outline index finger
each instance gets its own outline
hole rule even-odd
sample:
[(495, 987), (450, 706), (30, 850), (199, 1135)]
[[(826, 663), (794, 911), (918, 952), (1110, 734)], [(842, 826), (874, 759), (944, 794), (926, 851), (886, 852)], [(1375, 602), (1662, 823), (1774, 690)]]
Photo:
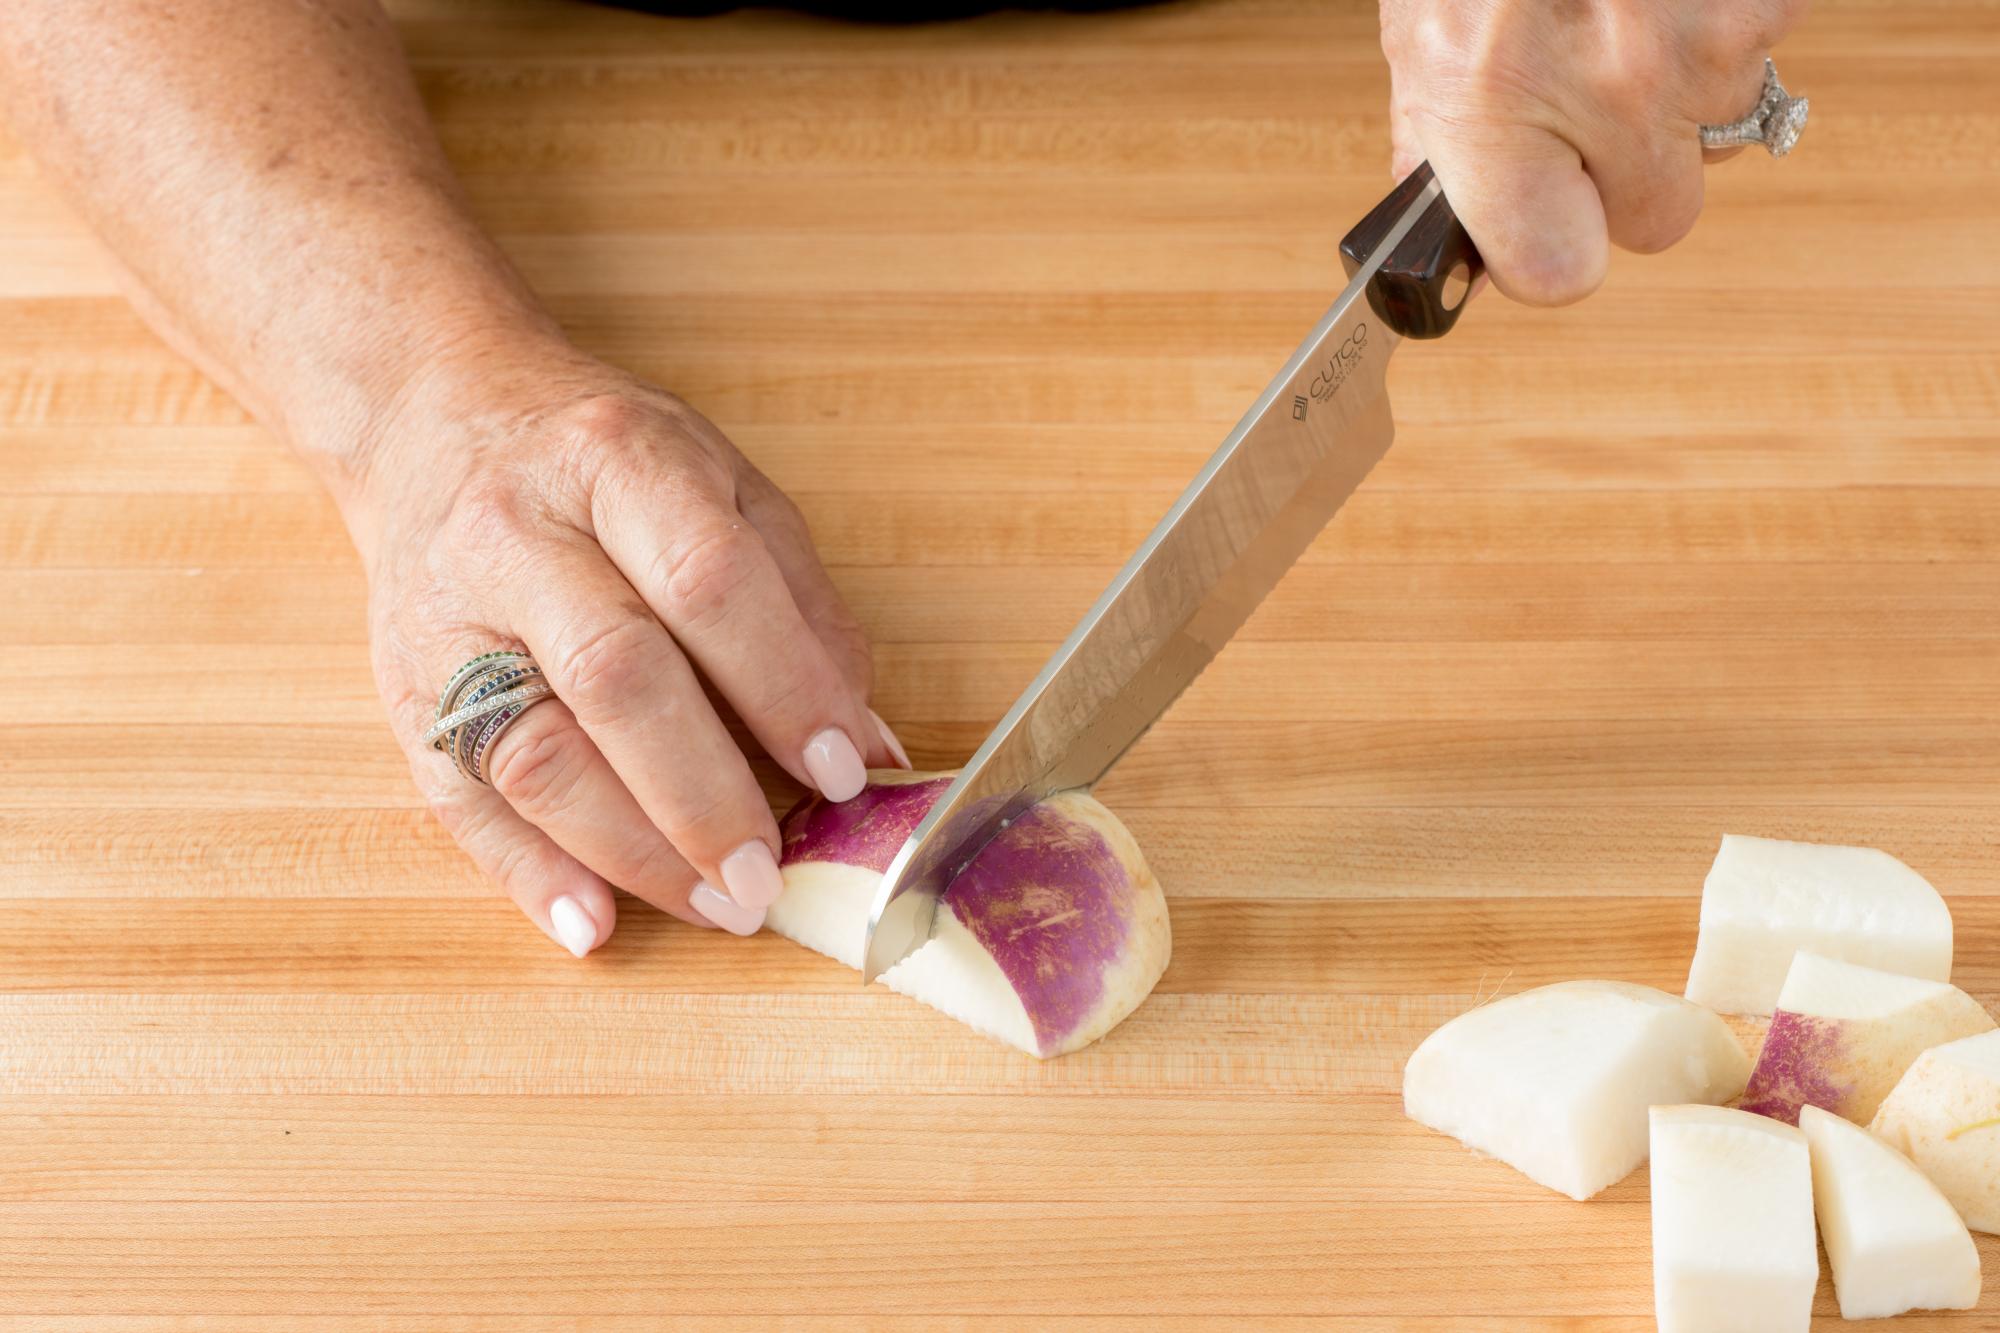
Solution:
[(713, 476), (678, 477), (672, 486), (629, 477), (607, 488), (594, 514), (598, 539), (606, 552), (685, 652), (734, 709), (767, 752), (796, 777), (836, 802), (856, 796), (866, 781), (866, 758), (887, 761), (886, 747), (864, 703), (800, 609), (778, 563), (756, 526), (737, 510), (732, 484), (718, 468)]

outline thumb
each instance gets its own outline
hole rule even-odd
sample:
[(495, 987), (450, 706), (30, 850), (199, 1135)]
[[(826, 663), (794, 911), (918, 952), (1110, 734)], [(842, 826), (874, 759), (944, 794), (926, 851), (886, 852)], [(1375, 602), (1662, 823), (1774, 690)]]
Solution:
[(1551, 306), (1577, 302), (1597, 289), (1607, 272), (1609, 240), (1602, 200), (1576, 149), (1551, 132), (1526, 124), (1489, 124), (1469, 133), (1459, 124), (1445, 124), (1418, 111), (1411, 120), (1446, 197), (1476, 245), (1494, 285), (1510, 298), (1528, 305)]

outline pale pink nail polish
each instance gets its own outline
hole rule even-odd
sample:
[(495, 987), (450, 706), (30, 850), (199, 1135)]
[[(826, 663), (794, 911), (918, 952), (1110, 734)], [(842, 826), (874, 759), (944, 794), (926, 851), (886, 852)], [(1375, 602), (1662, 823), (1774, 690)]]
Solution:
[(574, 897), (564, 895), (551, 903), (549, 910), (550, 924), (559, 942), (575, 956), (581, 958), (588, 954), (598, 942), (598, 928), (595, 921)]
[(892, 730), (880, 715), (869, 709), (869, 715), (876, 725), (885, 744), (901, 769), (911, 770), (913, 766), (904, 748)]
[(730, 897), (741, 906), (762, 911), (774, 903), (783, 891), (783, 879), (776, 859), (764, 841), (752, 841), (724, 858), (720, 865), (721, 877)]
[(701, 882), (690, 892), (689, 905), (699, 915), (730, 932), (742, 936), (752, 935), (760, 929), (765, 917), (765, 909), (747, 907), (718, 891), (706, 882)]
[(861, 756), (851, 740), (838, 728), (827, 728), (815, 735), (804, 748), (803, 763), (815, 786), (826, 799), (836, 802), (846, 801), (859, 794), (866, 783), (866, 769)]

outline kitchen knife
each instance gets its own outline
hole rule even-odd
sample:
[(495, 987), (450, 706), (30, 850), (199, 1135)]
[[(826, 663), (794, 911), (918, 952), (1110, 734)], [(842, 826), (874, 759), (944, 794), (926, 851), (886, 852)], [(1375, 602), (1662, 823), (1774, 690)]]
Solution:
[(1436, 338), (1451, 329), (1482, 264), (1426, 163), (1404, 180), (1343, 239), (1341, 250), (1350, 281), (1344, 291), (918, 825), (886, 871), (869, 920), (862, 979), (869, 983), (928, 941), (938, 905), (950, 882), (1008, 822), (1048, 794), (1092, 786), (1171, 704), (1232, 636), (1381, 458), (1394, 436), (1384, 377), (1389, 357), (1403, 337)]

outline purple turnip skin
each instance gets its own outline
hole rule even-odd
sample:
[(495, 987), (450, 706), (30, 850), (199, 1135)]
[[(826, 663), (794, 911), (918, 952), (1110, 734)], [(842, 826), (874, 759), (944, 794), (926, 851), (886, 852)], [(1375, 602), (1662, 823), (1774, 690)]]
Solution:
[[(1089, 797), (1063, 795), (1031, 807), (994, 838), (954, 882), (944, 904), (1000, 969), (1032, 1023), (1040, 1055), (1049, 1056), (1089, 1043), (1125, 1014), (1104, 1014), (1108, 978), (1126, 964), (1133, 951), (1135, 930), (1166, 930), (1163, 899), (1128, 834)], [(950, 785), (951, 775), (875, 774), (860, 796), (836, 805), (810, 795), (781, 820), (785, 866), (814, 860), (862, 867), (882, 874), (917, 824)]]
[(883, 874), (920, 820), (951, 785), (951, 776), (913, 775), (902, 781), (885, 780), (882, 774), (871, 774), (869, 784), (853, 799), (836, 805), (813, 793), (800, 801), (781, 819), (782, 862), (819, 861), (861, 866)]
[(1122, 957), (1132, 925), (1135, 886), (1123, 863), (1097, 831), (1074, 820), (1050, 802), (1030, 808), (1000, 833), (954, 881), (944, 903), (992, 956), (1024, 1002), (1043, 1050), (1059, 1048), (1096, 1008), (1104, 992), (1105, 969)]
[(1739, 1109), (1797, 1126), (1802, 1106), (1811, 1105), (1844, 1117), (1855, 1087), (1837, 1081), (1836, 1072), (1851, 1066), (1846, 1029), (1844, 1022), (1781, 1010), (1776, 1011)]

